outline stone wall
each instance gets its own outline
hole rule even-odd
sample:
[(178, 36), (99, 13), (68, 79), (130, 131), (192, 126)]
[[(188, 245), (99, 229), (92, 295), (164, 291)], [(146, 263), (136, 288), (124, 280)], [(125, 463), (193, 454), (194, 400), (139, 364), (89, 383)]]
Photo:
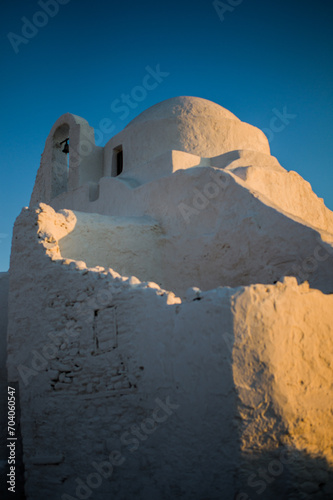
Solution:
[(206, 292), (191, 288), (182, 300), (153, 283), (118, 277), (112, 269), (88, 268), (85, 263), (62, 258), (53, 231), (58, 226), (58, 236), (68, 230), (61, 225), (62, 216), (54, 214), (51, 226), (46, 218), (50, 208), (43, 206), (33, 210), (23, 210), (14, 227), (9, 307), (8, 367), (10, 379), (18, 381), (20, 388), (24, 460), (27, 473), (26, 492), (28, 500), (91, 498), (101, 500), (112, 496), (118, 499), (221, 498), (243, 500), (261, 498), (264, 490), (270, 499), (293, 498), (325, 498), (332, 493), (332, 440), (330, 370), (329, 361), (332, 355), (333, 297), (297, 284), (296, 278), (289, 278), (283, 283), (234, 288), (222, 287)]

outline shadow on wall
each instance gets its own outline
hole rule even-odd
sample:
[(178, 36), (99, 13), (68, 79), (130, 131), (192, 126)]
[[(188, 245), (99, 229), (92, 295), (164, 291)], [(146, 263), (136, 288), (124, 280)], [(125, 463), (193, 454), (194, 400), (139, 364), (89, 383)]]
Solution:
[(75, 226), (67, 235), (59, 240), (59, 246), (62, 257), (85, 262), (88, 267), (102, 266), (107, 269), (111, 268), (124, 276), (135, 276), (142, 281), (157, 281), (158, 285), (162, 285), (160, 274), (163, 269), (163, 259), (162, 252), (164, 244), (163, 231), (159, 224), (150, 217), (113, 217), (79, 212), (75, 212)]
[[(135, 354), (135, 361), (129, 375), (137, 384), (135, 395), (126, 399), (126, 395), (116, 391), (112, 397), (104, 400), (104, 408), (96, 405), (96, 395), (90, 400), (89, 429), (95, 441), (99, 442), (104, 416), (112, 414), (119, 416), (107, 422), (108, 450), (117, 450), (123, 458), (123, 463), (114, 469), (111, 478), (98, 480), (96, 489), (90, 484), (91, 498), (115, 498), (151, 500), (182, 498), (203, 500), (217, 498), (233, 500), (237, 467), (240, 462), (238, 428), (235, 420), (236, 402), (232, 370), (232, 345), (227, 347), (222, 333), (232, 328), (231, 300), (227, 293), (222, 306), (213, 310), (207, 325), (205, 301), (196, 299), (183, 305), (174, 317), (171, 306), (167, 322), (160, 304), (162, 298), (151, 295), (149, 300), (156, 315), (149, 315), (139, 299), (140, 307), (135, 307), (135, 301), (119, 301), (117, 305), (118, 331), (118, 347), (106, 356), (100, 352), (96, 362), (96, 369), (100, 370), (104, 363), (116, 368), (118, 351), (128, 353), (128, 343)], [(70, 464), (79, 478), (87, 485), (90, 474), (102, 469), (91, 466), (92, 462), (100, 464), (110, 460), (108, 452), (98, 453), (85, 436), (73, 434), (70, 426), (65, 425), (59, 432), (61, 437), (73, 449), (77, 450), (78, 462)], [(77, 486), (76, 477), (65, 478), (62, 492), (72, 496)], [(93, 362), (88, 359), (78, 376), (93, 379), (92, 370)], [(76, 428), (87, 428), (87, 415), (75, 415)], [(58, 409), (53, 411), (60, 415), (63, 410), (62, 399), (58, 397)], [(128, 313), (129, 308), (134, 312), (135, 324)], [(163, 326), (170, 323), (171, 329), (163, 330)], [(190, 324), (191, 333), (185, 328)], [(104, 315), (100, 308), (98, 315)], [(230, 345), (234, 341), (231, 334)]]
[[(7, 352), (8, 295), (9, 281), (9, 273), (0, 273), (0, 497), (4, 500), (10, 499), (25, 500), (24, 491), (24, 474), (22, 445), (20, 425), (19, 388), (18, 382), (7, 382), (6, 356)], [(17, 440), (15, 449), (16, 455), (15, 459), (16, 477), (16, 489), (14, 493), (8, 491), (9, 484), (7, 483), (9, 470), (8, 459), (8, 436), (7, 432), (8, 390), (8, 386), (15, 388), (15, 416), (16, 428), (15, 428)]]
[[(276, 419), (282, 420), (281, 414), (269, 413), (261, 402), (269, 397), (263, 372), (265, 358), (257, 356), (263, 351), (255, 349), (256, 344), (246, 344), (243, 352), (255, 352), (253, 358), (239, 357), (239, 369), (242, 373), (247, 361), (261, 385), (251, 384), (251, 395), (263, 387), (262, 398), (251, 406), (240, 401), (240, 385), (235, 376), (235, 341), (234, 290), (226, 288), (213, 291), (205, 296), (196, 295), (181, 304), (165, 305), (165, 298), (146, 288), (138, 289), (128, 294), (123, 286), (117, 287), (98, 303), (99, 291), (109, 290), (109, 280), (95, 280), (96, 273), (77, 273), (48, 261), (47, 274), (41, 272), (39, 247), (21, 244), (20, 238), (13, 237), (13, 255), (20, 255), (11, 271), (11, 283), (20, 293), (11, 295), (12, 320), (9, 337), (12, 347), (16, 338), (24, 339), (19, 352), (11, 348), (10, 361), (13, 374), (22, 353), (31, 359), (31, 353), (26, 347), (43, 352), (47, 331), (62, 333), (63, 325), (58, 318), (71, 318), (70, 324), (82, 322), (82, 334), (64, 349), (56, 349), (54, 357), (47, 362), (47, 368), (57, 371), (54, 382), (45, 369), (26, 387), (21, 386), (22, 410), (25, 418), (27, 486), (31, 499), (47, 498), (56, 500), (64, 493), (75, 498), (76, 478), (87, 482), (96, 469), (92, 464), (109, 460), (111, 450), (120, 450), (126, 459), (123, 467), (116, 467), (111, 481), (103, 479), (101, 473), (93, 484), (91, 498), (107, 498), (112, 492), (115, 498), (178, 498), (204, 500), (222, 499), (253, 500), (255, 494), (266, 500), (306, 499), (305, 492), (314, 491), (326, 495), (330, 487), (331, 471), (325, 462), (296, 451), (294, 462), (269, 451), (253, 458), (254, 442), (260, 430), (265, 446), (269, 438), (274, 438), (272, 446), (286, 442), (288, 435), (282, 424), (276, 433)], [(51, 444), (65, 459), (55, 467), (48, 468), (42, 462), (33, 463), (29, 457), (46, 455), (46, 442), (38, 436), (49, 436)], [(246, 437), (241, 426), (244, 421), (244, 407), (250, 411), (250, 423), (260, 411), (263, 417), (246, 442), (251, 453), (246, 455), (241, 447)], [(172, 415), (158, 412), (155, 426), (152, 417), (157, 398), (164, 402), (169, 398), (177, 407)], [(41, 406), (39, 398), (32, 397), (45, 386), (44, 397), (51, 406)], [(256, 325), (248, 317), (254, 306), (242, 308), (248, 325)], [(22, 309), (31, 321), (29, 328), (19, 320)], [(262, 484), (261, 467), (268, 472), (267, 486)], [(83, 290), (85, 296), (79, 308), (73, 307)], [(270, 342), (271, 346), (282, 345), (279, 364), (289, 345), (283, 350), (283, 344)], [(50, 491), (56, 480), (59, 486), (51, 497)], [(319, 326), (314, 313), (312, 320), (315, 329)], [(280, 322), (276, 321), (276, 332), (281, 333)], [(20, 230), (20, 220), (14, 228), (14, 234)], [(36, 413), (40, 420), (37, 428), (34, 420)], [(143, 433), (141, 438), (135, 434), (139, 427)], [(70, 372), (70, 383), (62, 383)], [(34, 279), (34, 287), (28, 278), (30, 272)], [(310, 296), (311, 308), (316, 303)], [(34, 229), (34, 219), (29, 219)], [(237, 342), (243, 338), (238, 333)], [(68, 406), (68, 395), (72, 404)]]
[(310, 500), (314, 498), (320, 500), (328, 500), (333, 498), (333, 468), (324, 457), (312, 456), (306, 452), (294, 449), (280, 448), (279, 449), (256, 457), (252, 456), (248, 456), (246, 464), (244, 460), (240, 475), (240, 480), (242, 485), (236, 496), (236, 500), (279, 500), (283, 499), (294, 500)]
[(333, 273), (333, 251), (330, 245), (323, 240), (319, 232), (287, 217), (271, 207), (265, 205), (255, 198), (251, 199), (251, 208), (257, 214), (254, 219), (241, 216), (236, 225), (233, 221), (231, 201), (225, 196), (223, 200), (224, 206), (220, 211), (226, 214), (224, 218), (216, 219), (213, 203), (207, 207), (207, 214), (199, 215), (182, 232), (166, 227), (158, 213), (155, 220), (152, 216), (133, 217), (101, 215), (94, 213), (73, 212), (76, 219), (75, 227), (59, 239), (61, 257), (85, 262), (88, 267), (100, 266), (107, 269), (111, 268), (122, 276), (134, 276), (143, 281), (153, 281), (164, 289), (172, 291), (180, 297), (184, 297), (187, 289), (194, 286), (206, 291), (221, 286), (239, 287), (259, 283), (275, 283), (285, 276), (295, 276), (299, 282), (309, 281), (311, 288), (315, 288), (325, 293), (332, 293)]

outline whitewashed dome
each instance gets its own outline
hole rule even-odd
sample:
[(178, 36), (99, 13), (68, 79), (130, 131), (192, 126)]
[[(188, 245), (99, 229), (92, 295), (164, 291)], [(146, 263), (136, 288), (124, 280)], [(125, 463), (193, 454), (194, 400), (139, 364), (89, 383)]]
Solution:
[(263, 132), (257, 128), (241, 121), (231, 112), (219, 105), (203, 98), (181, 96), (168, 99), (157, 104), (144, 111), (130, 122), (125, 129), (129, 132), (133, 131), (138, 145), (145, 145), (150, 154), (160, 154), (169, 149), (178, 150), (204, 157), (213, 157), (233, 150), (246, 149), (258, 151), (263, 153), (270, 154), (269, 142)]
[(150, 121), (154, 120), (169, 119), (178, 119), (183, 122), (192, 120), (204, 116), (208, 118), (219, 119), (228, 119), (240, 121), (234, 114), (221, 106), (213, 102), (203, 98), (183, 96), (179, 96), (165, 100), (151, 107), (144, 111), (130, 122), (128, 126)]

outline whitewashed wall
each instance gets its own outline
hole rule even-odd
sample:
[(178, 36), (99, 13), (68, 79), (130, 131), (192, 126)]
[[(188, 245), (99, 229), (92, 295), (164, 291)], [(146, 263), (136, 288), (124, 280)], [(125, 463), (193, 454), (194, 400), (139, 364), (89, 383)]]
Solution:
[[(205, 293), (192, 289), (183, 302), (153, 284), (118, 278), (112, 270), (87, 269), (84, 263), (61, 259), (53, 230), (59, 220), (45, 204), (36, 210), (24, 210), (15, 224), (11, 269), (10, 315), (8, 357), (9, 378), (20, 382), (24, 460), (27, 473), (26, 490), (28, 500), (88, 498), (103, 500), (112, 494), (116, 499), (210, 498), (243, 499), (260, 498), (258, 481), (261, 468), (271, 466), (270, 481), (265, 487), (270, 499), (291, 498), (292, 491), (301, 491), (304, 498), (322, 498), (330, 491), (329, 460), (333, 433), (330, 421), (330, 400), (323, 398), (329, 389), (329, 384), (323, 384), (329, 373), (317, 356), (325, 344), (327, 357), (333, 345), (326, 342), (332, 335), (332, 296), (312, 291), (305, 285), (299, 287), (293, 278), (275, 285), (258, 285), (245, 288), (219, 288)], [(323, 405), (319, 414), (316, 402), (309, 398), (303, 405), (290, 408), (281, 397), (286, 386), (294, 385), (295, 395), (300, 385), (294, 374), (285, 369), (279, 372), (279, 387), (274, 382), (274, 371), (287, 359), (295, 359), (296, 352), (291, 352), (288, 339), (294, 330), (293, 315), (297, 309), (302, 320), (299, 324), (308, 345), (297, 372), (306, 383), (302, 390), (318, 393)], [(298, 428), (291, 425), (311, 412), (312, 434), (308, 433), (303, 441), (298, 440)], [(315, 366), (321, 382), (306, 376), (309, 364)], [(321, 426), (325, 422), (326, 449), (321, 448)], [(302, 473), (309, 468), (310, 480)], [(310, 454), (320, 454), (316, 460)]]

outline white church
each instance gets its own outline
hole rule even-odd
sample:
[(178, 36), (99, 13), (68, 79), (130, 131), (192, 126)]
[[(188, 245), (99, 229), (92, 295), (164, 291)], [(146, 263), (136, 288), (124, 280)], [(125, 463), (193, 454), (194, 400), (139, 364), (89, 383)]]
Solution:
[(157, 104), (140, 114), (102, 148), (95, 145), (94, 131), (84, 119), (68, 113), (58, 118), (47, 138), (29, 207), (24, 208), (15, 222), (9, 278), (7, 346), (8, 383), (18, 384), (19, 400), (26, 500), (117, 499), (167, 500), (176, 498), (204, 500), (297, 499), (327, 499), (333, 497), (332, 355), (333, 349), (333, 214), (298, 173), (284, 169), (270, 153), (269, 141), (261, 130), (243, 122), (218, 104), (196, 97), (176, 97)]

